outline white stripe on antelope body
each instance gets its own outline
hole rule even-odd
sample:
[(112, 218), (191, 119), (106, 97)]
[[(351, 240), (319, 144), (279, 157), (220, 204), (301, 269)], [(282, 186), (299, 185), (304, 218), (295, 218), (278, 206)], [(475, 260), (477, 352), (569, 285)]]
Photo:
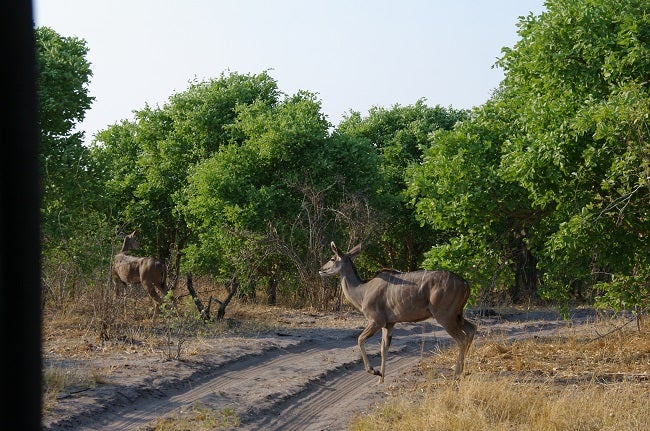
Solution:
[[(459, 353), (455, 369), (455, 376), (459, 377), (463, 372), (465, 356), (476, 332), (476, 326), (464, 318), (464, 308), (470, 294), (469, 284), (459, 276), (449, 271), (431, 271), (425, 270), (408, 272), (382, 271), (370, 280), (361, 280), (352, 259), (361, 251), (361, 245), (357, 245), (346, 254), (332, 242), (331, 246), (334, 256), (320, 268), (319, 274), (323, 276), (340, 276), (342, 289), (345, 296), (356, 308), (362, 312), (369, 322), (358, 338), (358, 343), (365, 370), (379, 376), (379, 383), (384, 382), (385, 370), (385, 357), (391, 342), (394, 325), (400, 322), (417, 322), (433, 317), (449, 334), (458, 343)], [(382, 339), (380, 347), (381, 363), (379, 372), (370, 366), (364, 344), (366, 340), (382, 329)]]

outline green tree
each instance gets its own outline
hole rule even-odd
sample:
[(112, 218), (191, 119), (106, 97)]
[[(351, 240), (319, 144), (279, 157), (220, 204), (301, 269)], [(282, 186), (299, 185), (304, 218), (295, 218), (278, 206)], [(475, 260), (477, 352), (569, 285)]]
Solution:
[(41, 139), (41, 177), (44, 190), (43, 199), (43, 228), (45, 235), (52, 238), (70, 237), (69, 229), (74, 226), (70, 219), (79, 206), (78, 195), (84, 182), (85, 150), (83, 146), (83, 132), (75, 131), (75, 126), (82, 121), (93, 100), (88, 94), (87, 86), (92, 75), (90, 64), (86, 59), (87, 49), (85, 41), (72, 37), (63, 37), (48, 27), (40, 27), (35, 29), (37, 64), (37, 84)]
[(496, 95), (491, 101), (473, 111), (470, 117), (456, 125), (453, 130), (440, 130), (430, 135), (420, 164), (412, 165), (407, 174), (408, 192), (420, 220), (440, 233), (438, 242), (429, 247), (424, 265), (428, 268), (443, 268), (459, 272), (470, 282), (481, 301), (503, 300), (505, 295), (518, 302), (533, 296), (537, 286), (536, 259), (530, 247), (530, 241), (534, 236), (536, 223), (542, 215), (531, 208), (524, 189), (516, 183), (502, 180), (498, 172), (503, 143), (512, 131), (511, 120), (507, 105)]
[(423, 100), (419, 100), (413, 105), (403, 106), (396, 105), (389, 109), (373, 107), (366, 118), (362, 118), (359, 112), (351, 112), (337, 128), (338, 132), (351, 138), (363, 140), (378, 152), (378, 173), (373, 184), (372, 205), (376, 211), (381, 223), (381, 232), (377, 235), (377, 240), (364, 255), (363, 259), (374, 261), (376, 265), (411, 270), (418, 268), (422, 263), (424, 252), (440, 239), (441, 232), (435, 230), (428, 224), (423, 224), (418, 221), (405, 193), (406, 188), (405, 173), (410, 165), (419, 163), (430, 134), (438, 130), (449, 130), (459, 121), (467, 117), (467, 112), (438, 106), (428, 107)]
[(88, 95), (88, 85), (92, 72), (86, 57), (88, 51), (85, 40), (74, 37), (63, 37), (49, 27), (39, 27), (34, 30), (36, 43), (37, 87), (41, 146), (40, 161), (42, 186), (43, 190), (41, 212), (42, 221), (44, 285), (51, 295), (44, 294), (46, 300), (55, 297), (61, 298), (76, 283), (68, 280), (78, 280), (78, 275), (90, 272), (92, 268), (98, 266), (96, 242), (92, 240), (92, 234), (103, 221), (92, 209), (90, 202), (93, 198), (86, 190), (86, 184), (91, 178), (87, 169), (87, 151), (83, 144), (84, 133), (75, 130), (76, 125), (82, 121), (94, 98)]
[(221, 147), (214, 155), (196, 166), (191, 175), (186, 211), (191, 228), (199, 238), (185, 250), (192, 265), (212, 274), (220, 270), (243, 272), (254, 282), (248, 293), (255, 294), (255, 284), (265, 284), (268, 301), (274, 302), (279, 293), (289, 300), (312, 300), (315, 306), (328, 301), (315, 270), (322, 262), (325, 238), (332, 232), (331, 220), (335, 211), (326, 210), (335, 207), (347, 190), (354, 194), (367, 184), (372, 173), (372, 149), (342, 136), (333, 137), (328, 134), (329, 124), (323, 116), (320, 103), (312, 93), (301, 91), (275, 105), (256, 103), (240, 106), (232, 130), (234, 142)]
[(650, 4), (645, 0), (606, 1), (600, 0), (561, 1), (551, 0), (546, 2), (547, 11), (539, 16), (528, 16), (519, 22), (520, 41), (511, 49), (505, 50), (499, 64), (507, 73), (501, 89), (515, 115), (518, 130), (505, 141), (499, 176), (509, 181), (517, 181), (527, 190), (533, 206), (547, 214), (538, 226), (539, 267), (544, 271), (546, 294), (567, 299), (574, 293), (588, 294), (594, 284), (605, 304), (622, 308), (641, 303), (648, 307), (650, 252), (650, 152), (648, 118), (650, 111)]
[(276, 82), (264, 71), (260, 75), (221, 74), (219, 78), (191, 83), (186, 91), (172, 95), (166, 104), (158, 108), (148, 106), (135, 112), (135, 120), (115, 124), (97, 134), (92, 150), (95, 174), (101, 184), (105, 184), (102, 207), (120, 229), (138, 228), (145, 253), (150, 253), (164, 259), (171, 258), (172, 274), (178, 275), (182, 250), (190, 239), (191, 233), (187, 228), (183, 212), (178, 209), (183, 207), (188, 174), (194, 165), (209, 157), (221, 147), (236, 139), (230, 129), (240, 107), (253, 103), (275, 105), (279, 96)]
[(505, 49), (498, 64), (507, 74), (493, 98), (453, 131), (434, 133), (421, 165), (412, 169), (408, 188), (422, 220), (450, 235), (448, 243), (436, 246), (427, 254), (427, 265), (450, 266), (469, 273), (473, 267), (479, 285), (498, 283), (512, 284), (511, 295), (515, 300), (529, 296), (538, 280), (543, 279), (542, 296), (566, 300), (576, 295), (588, 297), (595, 287), (603, 305), (620, 307), (647, 306), (650, 293), (648, 239), (650, 189), (648, 131), (649, 98), (647, 85), (650, 72), (650, 15), (647, 1), (620, 1), (582, 0), (578, 1), (548, 1), (543, 15), (523, 17), (519, 23), (520, 41), (511, 49)]

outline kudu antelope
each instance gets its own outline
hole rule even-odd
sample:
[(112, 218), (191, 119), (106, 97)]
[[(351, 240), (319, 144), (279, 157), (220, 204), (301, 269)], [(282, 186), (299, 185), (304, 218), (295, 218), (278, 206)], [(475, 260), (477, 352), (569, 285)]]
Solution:
[(120, 288), (124, 288), (128, 284), (134, 285), (141, 284), (145, 288), (149, 295), (155, 301), (156, 313), (163, 301), (157, 290), (158, 289), (164, 297), (167, 290), (165, 286), (166, 278), (166, 268), (163, 262), (152, 257), (137, 257), (127, 254), (130, 249), (139, 249), (140, 245), (135, 237), (136, 231), (132, 233), (124, 236), (123, 245), (121, 250), (114, 258), (112, 272), (112, 277), (115, 288), (115, 297), (119, 296)]
[[(369, 322), (358, 338), (358, 344), (365, 369), (369, 373), (379, 376), (379, 383), (384, 382), (385, 370), (385, 357), (391, 343), (394, 324), (401, 322), (418, 322), (433, 317), (448, 332), (458, 345), (459, 351), (455, 369), (455, 376), (459, 377), (463, 371), (465, 356), (471, 344), (477, 327), (463, 317), (464, 307), (470, 294), (469, 284), (457, 275), (449, 271), (426, 271), (401, 272), (391, 270), (379, 272), (374, 278), (364, 281), (359, 276), (353, 261), (361, 249), (361, 245), (357, 245), (346, 254), (332, 242), (331, 246), (334, 256), (322, 266), (319, 272), (321, 276), (340, 276), (342, 289), (345, 296), (356, 308), (362, 312)], [(365, 341), (382, 329), (382, 338), (380, 346), (381, 360), (380, 371), (375, 370), (370, 365), (364, 345)]]

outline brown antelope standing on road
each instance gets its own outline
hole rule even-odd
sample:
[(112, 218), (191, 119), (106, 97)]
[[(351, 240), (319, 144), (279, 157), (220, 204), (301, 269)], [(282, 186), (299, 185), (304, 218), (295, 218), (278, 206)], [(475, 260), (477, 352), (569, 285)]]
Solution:
[(168, 292), (165, 286), (166, 278), (166, 268), (163, 262), (152, 257), (138, 257), (127, 255), (128, 251), (132, 249), (139, 249), (140, 245), (135, 237), (136, 231), (124, 237), (122, 249), (114, 258), (112, 273), (112, 277), (115, 287), (115, 297), (119, 296), (120, 288), (129, 284), (133, 285), (142, 284), (145, 288), (149, 295), (155, 302), (155, 312), (157, 312), (163, 301), (157, 290), (157, 289), (164, 295)]
[[(352, 260), (361, 250), (360, 243), (346, 254), (332, 242), (331, 247), (335, 255), (322, 266), (319, 272), (321, 276), (340, 276), (342, 289), (345, 296), (370, 322), (358, 337), (358, 344), (365, 369), (369, 373), (379, 376), (379, 383), (384, 382), (385, 370), (385, 357), (391, 343), (394, 324), (401, 322), (418, 322), (433, 317), (449, 334), (458, 343), (459, 353), (455, 369), (455, 377), (460, 377), (464, 367), (464, 359), (476, 332), (476, 326), (463, 317), (464, 308), (470, 294), (469, 284), (457, 275), (449, 271), (429, 271), (425, 270), (409, 272), (383, 271), (370, 280), (365, 281), (360, 278)], [(380, 347), (381, 363), (379, 372), (370, 366), (364, 345), (367, 339), (382, 329), (382, 338)]]

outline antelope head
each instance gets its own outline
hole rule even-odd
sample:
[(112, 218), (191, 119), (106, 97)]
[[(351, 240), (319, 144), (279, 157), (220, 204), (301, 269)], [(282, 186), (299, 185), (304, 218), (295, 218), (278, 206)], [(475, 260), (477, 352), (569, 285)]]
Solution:
[(141, 247), (139, 243), (135, 237), (137, 230), (134, 230), (131, 234), (128, 235), (124, 235), (124, 240), (122, 249), (122, 253), (132, 249), (138, 249)]
[(347, 253), (344, 252), (334, 244), (333, 240), (331, 243), (331, 248), (334, 253), (331, 259), (324, 264), (319, 271), (319, 275), (324, 276), (334, 276), (340, 274), (346, 264), (347, 263), (351, 264), (353, 259), (361, 250), (361, 244), (354, 247)]

